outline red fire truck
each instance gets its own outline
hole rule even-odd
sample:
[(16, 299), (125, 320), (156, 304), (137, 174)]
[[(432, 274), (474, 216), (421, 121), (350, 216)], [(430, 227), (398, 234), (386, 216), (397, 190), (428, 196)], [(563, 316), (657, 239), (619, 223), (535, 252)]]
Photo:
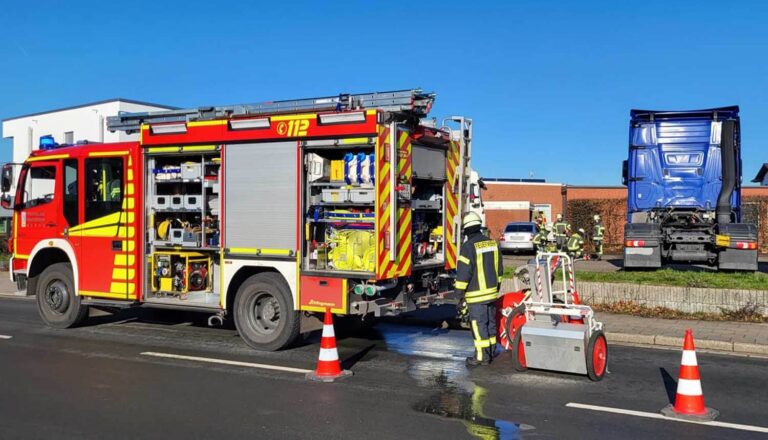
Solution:
[(435, 304), (455, 302), (452, 284), (461, 232), (459, 219), (466, 208), (472, 121), (462, 117), (447, 118), (439, 127), (435, 120), (425, 120), (435, 96), (416, 89), (410, 90), (156, 112), (122, 114), (108, 118), (108, 129), (140, 134), (139, 142), (61, 146), (33, 152), (24, 164), (2, 168), (2, 205), (13, 209), (12, 278), (36, 296), (41, 318), (50, 326), (65, 328), (80, 324), (91, 307), (148, 306), (208, 312), (214, 322), (231, 316), (245, 342), (256, 349), (275, 350), (290, 344), (301, 333), (302, 316), (331, 309), (334, 314), (388, 316)]

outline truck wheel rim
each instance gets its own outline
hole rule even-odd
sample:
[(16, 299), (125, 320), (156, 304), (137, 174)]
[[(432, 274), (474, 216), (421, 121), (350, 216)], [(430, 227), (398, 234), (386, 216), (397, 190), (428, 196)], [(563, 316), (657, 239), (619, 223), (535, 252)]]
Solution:
[(598, 377), (603, 375), (607, 361), (607, 352), (605, 339), (601, 336), (596, 339), (594, 344), (592, 356), (593, 364), (593, 368), (595, 373)]
[(69, 296), (66, 284), (59, 280), (55, 280), (47, 285), (45, 292), (45, 302), (50, 310), (58, 314), (63, 314), (68, 309), (69, 303)]
[(250, 326), (259, 333), (266, 335), (272, 334), (276, 331), (280, 321), (280, 306), (277, 300), (272, 294), (265, 292), (260, 292), (249, 301), (249, 309), (248, 319)]

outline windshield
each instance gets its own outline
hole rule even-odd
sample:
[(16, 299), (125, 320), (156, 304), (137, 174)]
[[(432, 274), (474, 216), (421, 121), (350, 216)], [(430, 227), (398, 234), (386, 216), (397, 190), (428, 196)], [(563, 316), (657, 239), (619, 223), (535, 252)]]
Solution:
[(534, 225), (530, 224), (510, 224), (506, 226), (504, 233), (522, 232), (533, 233), (535, 232)]

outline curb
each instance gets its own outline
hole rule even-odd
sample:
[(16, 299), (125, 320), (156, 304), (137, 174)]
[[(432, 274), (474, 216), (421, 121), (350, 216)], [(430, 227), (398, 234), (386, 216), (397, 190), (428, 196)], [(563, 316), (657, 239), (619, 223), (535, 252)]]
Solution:
[[(610, 342), (625, 343), (663, 347), (667, 348), (674, 347), (678, 348), (682, 347), (683, 342), (683, 338), (660, 335), (643, 335), (620, 333), (606, 332), (606, 337)], [(700, 339), (697, 338), (695, 342), (697, 348), (722, 352), (729, 352), (743, 354), (768, 355), (768, 345), (764, 345), (716, 340)]]

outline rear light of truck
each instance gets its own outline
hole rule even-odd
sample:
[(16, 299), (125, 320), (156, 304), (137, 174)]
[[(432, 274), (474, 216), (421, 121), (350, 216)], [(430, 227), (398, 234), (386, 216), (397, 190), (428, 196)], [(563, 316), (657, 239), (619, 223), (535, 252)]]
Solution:
[(757, 243), (755, 242), (736, 242), (736, 248), (739, 249), (749, 250), (753, 250), (757, 249)]
[(625, 243), (625, 247), (644, 247), (645, 245), (645, 241), (643, 240), (627, 240)]

